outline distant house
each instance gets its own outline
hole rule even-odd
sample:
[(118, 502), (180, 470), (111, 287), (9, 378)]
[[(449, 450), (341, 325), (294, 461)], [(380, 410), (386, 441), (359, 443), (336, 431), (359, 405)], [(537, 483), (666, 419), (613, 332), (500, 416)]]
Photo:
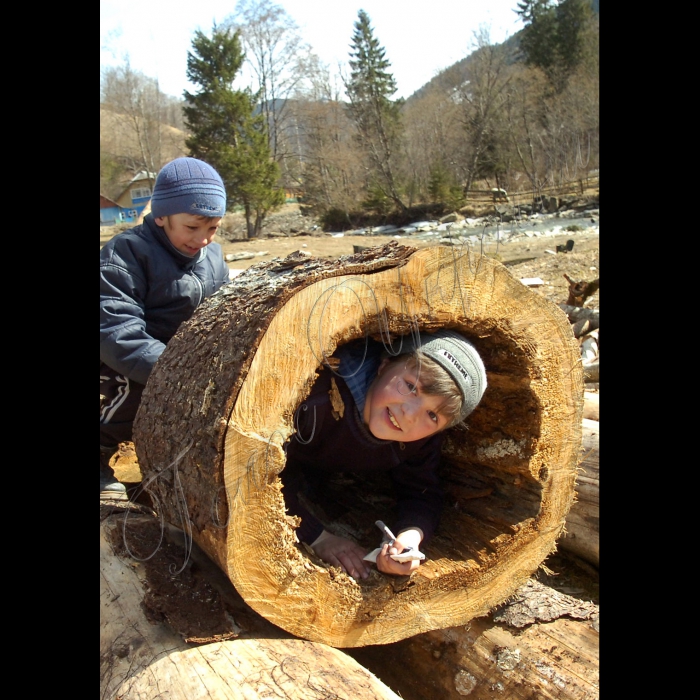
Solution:
[(119, 221), (120, 211), (119, 205), (117, 203), (103, 195), (100, 195), (100, 225), (114, 225)]
[(131, 180), (115, 201), (100, 194), (100, 225), (113, 225), (119, 223), (136, 223), (141, 213), (150, 200), (157, 173), (150, 173), (146, 171), (140, 171)]

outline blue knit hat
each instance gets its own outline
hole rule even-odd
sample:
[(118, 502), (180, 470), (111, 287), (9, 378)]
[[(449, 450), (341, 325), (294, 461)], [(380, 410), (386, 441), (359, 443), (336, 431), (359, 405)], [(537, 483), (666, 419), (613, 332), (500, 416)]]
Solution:
[(203, 161), (189, 157), (183, 157), (174, 160), (164, 166), (158, 174), (151, 200), (151, 212), (154, 217), (162, 217), (175, 214), (184, 213), (209, 217), (223, 217), (226, 210), (226, 192), (222, 179), (213, 167)]

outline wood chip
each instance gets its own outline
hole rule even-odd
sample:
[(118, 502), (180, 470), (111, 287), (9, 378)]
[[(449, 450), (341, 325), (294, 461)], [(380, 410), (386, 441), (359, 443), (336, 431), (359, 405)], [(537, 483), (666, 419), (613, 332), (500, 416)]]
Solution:
[(334, 378), (331, 378), (331, 390), (328, 392), (330, 397), (332, 408), (332, 414), (335, 419), (338, 420), (343, 417), (345, 408), (345, 406)]

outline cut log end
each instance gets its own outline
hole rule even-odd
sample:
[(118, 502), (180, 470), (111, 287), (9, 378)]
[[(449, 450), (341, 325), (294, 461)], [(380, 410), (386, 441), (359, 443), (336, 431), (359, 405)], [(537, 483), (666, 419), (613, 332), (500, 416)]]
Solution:
[[(342, 648), (387, 643), (430, 630), (462, 624), (487, 612), (523, 584), (553, 550), (572, 502), (580, 446), (583, 384), (579, 350), (568, 319), (560, 309), (520, 283), (499, 262), (441, 246), (414, 252), (398, 247), (363, 252), (337, 263), (313, 261), (254, 270), (237, 278), (198, 310), (167, 346), (147, 386), (135, 427), (135, 441), (141, 467), (167, 520), (177, 524), (183, 499), (194, 539), (225, 571), (248, 604), (275, 624), (296, 635)], [(487, 368), (488, 387), (480, 405), (468, 419), (467, 430), (449, 430), (443, 451), (443, 478), (449, 499), (439, 530), (425, 550), (427, 560), (407, 581), (375, 572), (361, 583), (315, 559), (295, 538), (298, 519), (287, 516), (278, 478), (285, 465), (283, 444), (294, 434), (294, 413), (307, 396), (323, 359), (344, 343), (367, 336), (386, 342), (417, 329), (428, 331), (446, 327), (460, 331), (475, 344)], [(382, 507), (391, 508), (391, 495), (380, 474), (331, 487), (319, 507), (332, 510), (332, 528), (371, 550), (376, 544), (377, 501), (367, 497), (379, 493)]]

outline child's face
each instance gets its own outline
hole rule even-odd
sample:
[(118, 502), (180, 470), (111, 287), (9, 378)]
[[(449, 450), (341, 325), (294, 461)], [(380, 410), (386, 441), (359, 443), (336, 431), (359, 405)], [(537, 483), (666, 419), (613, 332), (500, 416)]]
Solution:
[(387, 357), (380, 365), (377, 376), (368, 389), (363, 414), (364, 421), (373, 435), (379, 439), (409, 442), (424, 438), (438, 432), (446, 426), (448, 418), (438, 412), (444, 401), (443, 397), (422, 393), (419, 378), (418, 368), (407, 368), (404, 360), (392, 363)]
[(184, 213), (179, 213), (163, 217), (155, 217), (156, 223), (164, 228), (169, 240), (178, 251), (191, 257), (197, 254), (201, 248), (205, 247), (212, 242), (220, 226), (221, 217), (210, 218)]

